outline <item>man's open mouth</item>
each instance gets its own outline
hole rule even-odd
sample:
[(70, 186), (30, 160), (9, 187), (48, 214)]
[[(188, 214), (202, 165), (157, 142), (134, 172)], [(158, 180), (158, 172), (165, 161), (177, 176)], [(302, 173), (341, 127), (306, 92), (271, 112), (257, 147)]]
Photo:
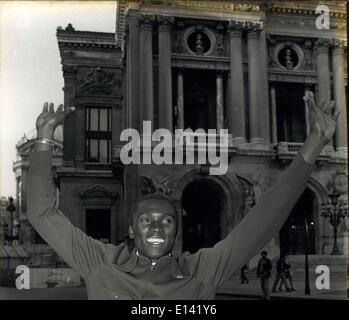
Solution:
[(152, 244), (155, 245), (159, 245), (164, 243), (166, 241), (163, 238), (159, 237), (150, 237), (146, 239), (147, 242)]

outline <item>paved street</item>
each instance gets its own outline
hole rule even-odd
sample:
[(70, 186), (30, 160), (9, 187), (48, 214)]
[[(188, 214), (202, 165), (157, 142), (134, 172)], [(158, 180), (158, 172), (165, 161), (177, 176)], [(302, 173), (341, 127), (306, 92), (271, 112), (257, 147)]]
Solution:
[[(25, 290), (18, 290), (15, 288), (10, 288), (0, 287), (0, 300), (81, 300), (85, 300), (87, 297), (85, 288), (78, 288), (74, 287), (68, 288), (63, 287)], [(291, 292), (281, 292), (271, 293), (271, 299), (310, 299), (333, 300), (342, 300), (347, 299), (347, 291), (343, 282), (331, 282), (331, 290), (317, 290), (311, 281), (311, 295), (307, 296), (304, 293), (304, 285), (303, 281), (297, 280), (293, 283), (297, 291)], [(253, 300), (260, 299), (260, 291), (258, 279), (254, 278), (251, 279), (249, 284), (241, 285), (238, 278), (235, 278), (225, 284), (219, 291), (219, 295), (217, 295), (217, 300)], [(273, 278), (270, 282), (271, 287), (273, 283)]]
[[(335, 280), (330, 282), (330, 290), (318, 290), (315, 286), (315, 282), (313, 278), (310, 282), (311, 295), (305, 295), (304, 290), (305, 287), (303, 279), (294, 279), (293, 282), (296, 291), (290, 292), (286, 292), (284, 288), (283, 291), (271, 292), (271, 299), (308, 299), (341, 300), (348, 299), (346, 285), (345, 281)], [(251, 299), (252, 298), (259, 298), (261, 293), (259, 280), (253, 276), (248, 284), (240, 284), (240, 278), (235, 278), (227, 282), (220, 288), (219, 293), (228, 297), (243, 297)], [(272, 288), (274, 280), (274, 275), (270, 280), (270, 288)]]

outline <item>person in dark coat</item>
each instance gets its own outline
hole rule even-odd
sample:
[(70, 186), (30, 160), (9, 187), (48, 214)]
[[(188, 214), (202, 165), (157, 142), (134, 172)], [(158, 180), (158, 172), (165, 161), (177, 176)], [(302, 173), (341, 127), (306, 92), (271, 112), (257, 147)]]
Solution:
[(270, 259), (266, 256), (268, 256), (267, 250), (266, 252), (265, 250), (261, 252), (261, 257), (258, 263), (257, 270), (257, 276), (260, 280), (261, 287), (262, 293), (262, 299), (265, 300), (269, 300), (270, 298), (269, 279), (271, 276), (272, 267), (272, 263)]
[(248, 269), (249, 269), (246, 263), (245, 266), (244, 264), (240, 271), (240, 280), (241, 280), (240, 284), (246, 284), (244, 283), (248, 284), (249, 282), (248, 277), (247, 279)]
[(276, 289), (279, 282), (281, 279), (279, 290), (282, 291), (281, 285), (284, 284), (285, 287), (287, 292), (289, 292), (291, 291), (289, 287), (288, 286), (285, 275), (286, 269), (287, 269), (286, 264), (285, 258), (284, 256), (280, 256), (280, 257), (276, 264), (276, 277), (273, 285), (272, 292), (276, 292)]

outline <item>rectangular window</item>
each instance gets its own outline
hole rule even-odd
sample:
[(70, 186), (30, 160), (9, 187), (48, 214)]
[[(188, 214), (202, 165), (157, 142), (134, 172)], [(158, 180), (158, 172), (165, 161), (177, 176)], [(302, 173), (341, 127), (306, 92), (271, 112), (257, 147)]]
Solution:
[(86, 209), (86, 234), (94, 238), (101, 241), (107, 243), (111, 243), (111, 209)]
[(305, 119), (305, 111), (303, 98), (305, 91), (304, 85), (295, 83), (278, 83), (276, 86), (277, 123), (278, 141), (285, 142), (294, 142), (299, 143), (304, 142), (306, 136)]
[(111, 129), (111, 108), (104, 108), (86, 107), (86, 129), (85, 133), (86, 151), (85, 158), (87, 162), (110, 163), (111, 159), (111, 138), (112, 134)]

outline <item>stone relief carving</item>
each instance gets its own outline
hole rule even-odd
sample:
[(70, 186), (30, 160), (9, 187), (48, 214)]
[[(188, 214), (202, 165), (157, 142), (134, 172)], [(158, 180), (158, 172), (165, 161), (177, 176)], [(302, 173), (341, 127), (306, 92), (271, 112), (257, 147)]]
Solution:
[(119, 198), (119, 194), (116, 192), (109, 191), (109, 190), (100, 185), (95, 185), (83, 191), (79, 192), (79, 196), (84, 199), (85, 198), (106, 198), (115, 199)]
[(154, 177), (150, 177), (143, 175), (141, 175), (141, 180), (143, 184), (143, 187), (141, 191), (143, 195), (149, 194), (152, 193), (157, 193), (162, 194), (169, 197), (172, 195), (173, 191), (174, 190), (166, 186), (169, 179), (169, 176), (167, 176), (159, 178)]
[(221, 56), (223, 55), (224, 51), (224, 37), (222, 33), (217, 33), (216, 38), (217, 39), (216, 44), (216, 50), (218, 55)]
[(304, 69), (307, 70), (313, 70), (313, 66), (312, 51), (313, 45), (311, 40), (306, 40), (304, 43), (304, 48), (303, 46), (304, 52)]
[(242, 185), (244, 192), (244, 211), (243, 216), (246, 216), (253, 206), (255, 205), (256, 201), (255, 193), (253, 184), (247, 179), (241, 176), (237, 175), (237, 177)]
[(83, 79), (79, 79), (79, 83), (77, 91), (77, 95), (101, 95), (114, 96), (118, 98), (122, 98), (122, 84), (121, 80), (115, 79), (115, 72), (108, 72), (98, 67), (87, 73)]

